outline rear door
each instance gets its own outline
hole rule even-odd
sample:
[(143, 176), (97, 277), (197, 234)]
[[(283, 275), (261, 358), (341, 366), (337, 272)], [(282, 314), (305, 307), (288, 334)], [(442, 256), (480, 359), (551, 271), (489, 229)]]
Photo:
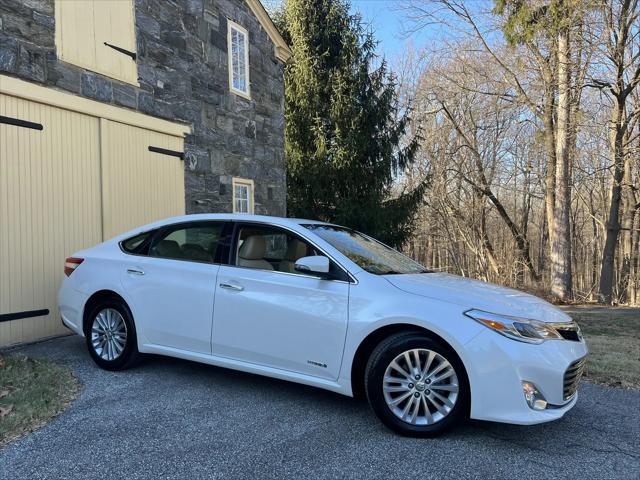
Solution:
[(222, 221), (205, 221), (179, 224), (166, 227), (154, 234), (143, 255), (128, 255), (121, 276), (123, 285), (132, 300), (136, 325), (143, 342), (198, 353), (211, 354), (211, 330), (216, 281), (221, 262), (228, 258), (227, 224)]
[(286, 370), (336, 380), (339, 373), (347, 328), (349, 283), (338, 275), (331, 280), (289, 271), (297, 256), (323, 254), (295, 233), (276, 227), (246, 223), (236, 228), (232, 265), (222, 265), (218, 274), (213, 329), (213, 354), (220, 356)]

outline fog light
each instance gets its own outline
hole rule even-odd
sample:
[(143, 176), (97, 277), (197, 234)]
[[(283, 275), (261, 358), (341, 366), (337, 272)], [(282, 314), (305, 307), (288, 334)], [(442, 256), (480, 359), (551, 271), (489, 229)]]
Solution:
[(547, 402), (542, 394), (541, 394), (533, 383), (525, 381), (522, 382), (523, 392), (526, 400), (529, 407), (535, 410), (544, 410), (547, 406)]

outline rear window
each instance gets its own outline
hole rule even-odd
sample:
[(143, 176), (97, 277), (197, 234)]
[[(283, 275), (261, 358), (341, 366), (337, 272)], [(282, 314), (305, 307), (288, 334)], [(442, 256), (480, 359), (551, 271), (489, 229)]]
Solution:
[(145, 232), (125, 240), (121, 242), (121, 246), (123, 250), (127, 253), (134, 254), (141, 253), (151, 236), (154, 232), (150, 230), (149, 232)]

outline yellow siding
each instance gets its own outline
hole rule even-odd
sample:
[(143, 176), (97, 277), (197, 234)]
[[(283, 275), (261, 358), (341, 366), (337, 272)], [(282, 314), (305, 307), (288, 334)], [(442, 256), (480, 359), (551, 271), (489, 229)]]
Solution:
[(101, 124), (104, 221), (103, 230), (106, 239), (146, 223), (171, 216), (185, 214), (184, 174), (184, 163), (179, 158), (151, 152), (147, 148), (151, 146), (182, 152), (184, 139), (102, 119)]
[(134, 7), (132, 0), (55, 0), (56, 28), (56, 44), (59, 58), (65, 61), (102, 74), (133, 84), (137, 84), (137, 72), (136, 63), (132, 58), (105, 45), (106, 42), (132, 52), (136, 52)]
[(41, 124), (45, 128), (40, 131), (0, 123), (0, 313), (11, 313), (49, 308), (50, 315), (0, 323), (0, 346), (64, 333), (57, 311), (57, 291), (63, 275), (64, 259), (75, 251), (100, 242), (102, 237), (101, 222), (100, 175), (98, 119), (88, 116), (0, 94), (0, 114)]
[(43, 124), (42, 131), (0, 123), (0, 314), (49, 309), (49, 315), (4, 322), (0, 322), (0, 346), (29, 341), (69, 332), (61, 324), (57, 308), (57, 292), (63, 276), (64, 259), (77, 251), (96, 244), (124, 231), (158, 219), (185, 213), (184, 180), (184, 163), (178, 158), (147, 151), (149, 146), (178, 151), (183, 151), (183, 138), (177, 137), (7, 95), (0, 93), (0, 115)]

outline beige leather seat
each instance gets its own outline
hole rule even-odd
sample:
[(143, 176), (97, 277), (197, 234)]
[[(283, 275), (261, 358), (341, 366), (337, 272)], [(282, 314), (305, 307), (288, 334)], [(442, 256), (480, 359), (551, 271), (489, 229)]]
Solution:
[(187, 260), (199, 261), (206, 262), (212, 262), (213, 260), (212, 255), (204, 249), (201, 245), (195, 244), (191, 244), (187, 243), (187, 244), (182, 245), (181, 249), (182, 257)]
[(266, 243), (264, 237), (255, 235), (246, 238), (239, 249), (237, 263), (239, 266), (258, 269), (269, 270), (273, 270), (273, 266), (269, 262), (264, 259), (266, 252)]
[(292, 239), (288, 245), (287, 252), (284, 258), (279, 265), (279, 271), (283, 272), (294, 273), (295, 271), (295, 262), (300, 258), (307, 256), (307, 247), (305, 243), (297, 239)]
[(182, 253), (179, 245), (176, 241), (172, 240), (161, 240), (153, 249), (150, 255), (165, 258), (178, 259), (182, 258)]

